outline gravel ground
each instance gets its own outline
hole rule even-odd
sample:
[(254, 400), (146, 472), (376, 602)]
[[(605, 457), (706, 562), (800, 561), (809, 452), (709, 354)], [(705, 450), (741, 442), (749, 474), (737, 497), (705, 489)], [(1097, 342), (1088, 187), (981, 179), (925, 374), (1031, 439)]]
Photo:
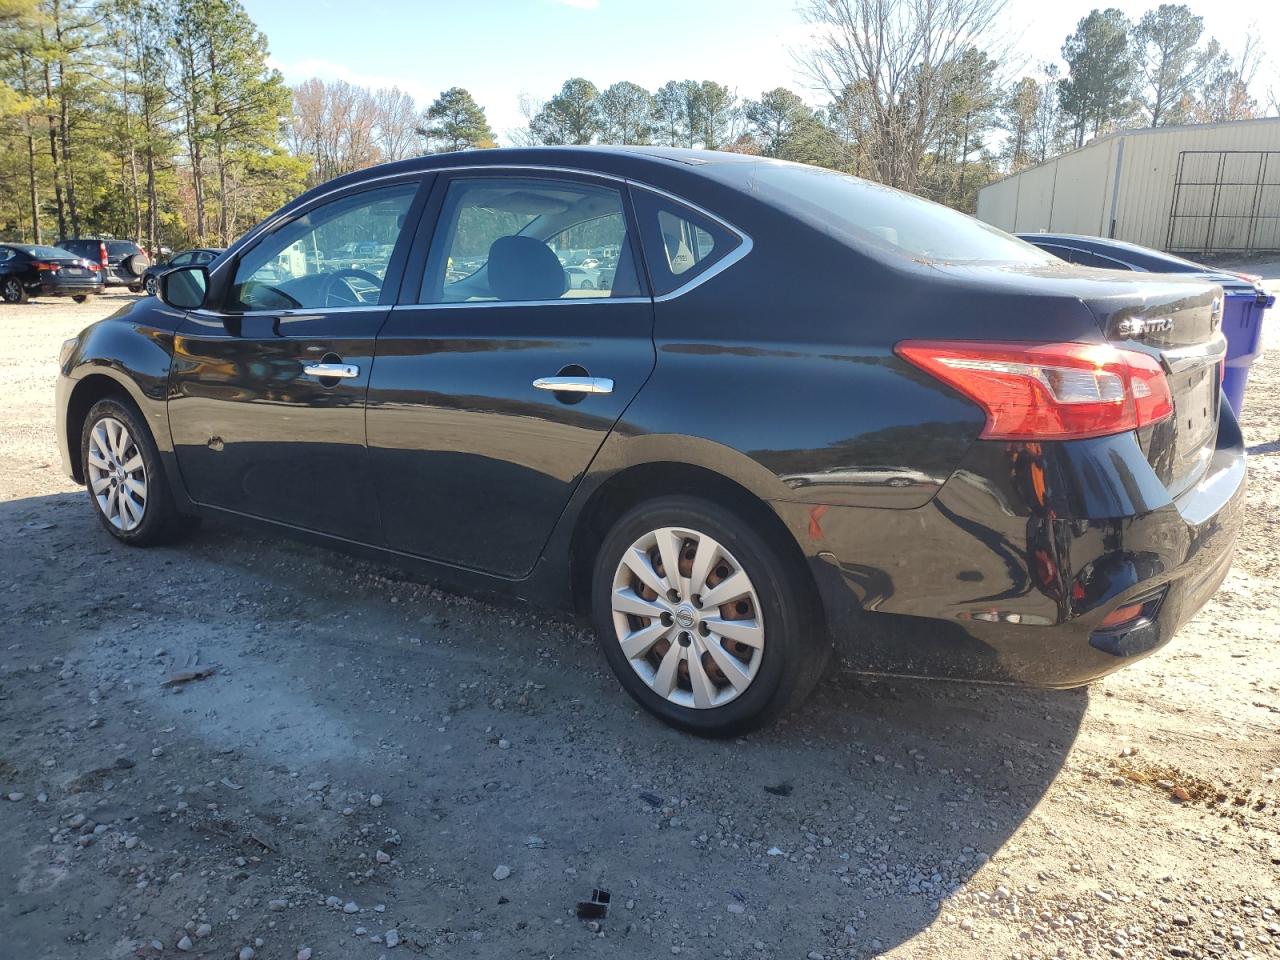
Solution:
[[(1083, 691), (1045, 692), (832, 675), (798, 716), (748, 739), (701, 742), (658, 725), (621, 693), (587, 633), (528, 611), (479, 603), (406, 580), (393, 570), (212, 524), (180, 547), (140, 551), (118, 546), (97, 526), (83, 492), (61, 475), (52, 436), (54, 359), (61, 341), (123, 301), (123, 294), (79, 305), (50, 301), (0, 309), (7, 347), (0, 363), (0, 518), (9, 532), (0, 559), (0, 955), (16, 958), (328, 958), (771, 957), (1280, 957), (1280, 739), (1280, 562), (1280, 353), (1256, 366), (1245, 424), (1252, 451), (1249, 517), (1234, 569), (1216, 599), (1160, 653)], [(578, 920), (573, 907), (600, 886), (613, 894), (606, 920)], [(208, 670), (205, 678), (165, 687), (177, 673)]]

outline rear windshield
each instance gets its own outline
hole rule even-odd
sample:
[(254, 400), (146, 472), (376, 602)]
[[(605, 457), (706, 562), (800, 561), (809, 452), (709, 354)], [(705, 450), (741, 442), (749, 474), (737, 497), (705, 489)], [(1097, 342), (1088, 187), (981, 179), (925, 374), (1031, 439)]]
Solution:
[(108, 254), (111, 256), (130, 256), (137, 252), (139, 248), (136, 243), (129, 241), (112, 240), (107, 242)]
[(60, 247), (40, 245), (24, 245), (15, 248), (37, 257), (49, 259), (68, 258), (79, 259), (78, 255)]
[(1034, 265), (1053, 263), (1054, 258), (1034, 246), (957, 211), (910, 194), (831, 170), (798, 164), (762, 161), (755, 167), (755, 190), (763, 199), (774, 202), (814, 224), (828, 227), (833, 233), (842, 234), (859, 245), (869, 245), (920, 260), (955, 262), (995, 262)]

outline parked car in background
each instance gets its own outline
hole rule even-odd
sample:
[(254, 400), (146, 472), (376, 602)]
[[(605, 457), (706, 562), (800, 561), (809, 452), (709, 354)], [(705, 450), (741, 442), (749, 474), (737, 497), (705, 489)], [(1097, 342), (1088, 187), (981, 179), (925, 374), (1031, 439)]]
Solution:
[(195, 248), (179, 252), (162, 264), (153, 263), (145, 269), (142, 276), (144, 289), (147, 294), (152, 296), (156, 295), (158, 277), (178, 267), (211, 263), (221, 252), (223, 248)]
[(105, 286), (125, 286), (132, 292), (140, 292), (143, 288), (143, 276), (151, 261), (141, 246), (133, 241), (104, 236), (83, 237), (60, 241), (59, 246), (83, 258), (99, 264)]
[(0, 295), (4, 302), (14, 304), (24, 303), (32, 296), (70, 296), (77, 302), (84, 302), (89, 295), (101, 293), (103, 288), (100, 267), (70, 251), (55, 246), (16, 244), (0, 244)]
[[(649, 712), (688, 731), (726, 736), (780, 715), (812, 690), (836, 646), (861, 671), (1065, 686), (1087, 683), (1159, 648), (1202, 606), (1226, 576), (1243, 515), (1245, 460), (1241, 432), (1218, 387), (1220, 289), (1192, 278), (1136, 279), (1080, 269), (954, 210), (834, 171), (746, 155), (647, 147), (500, 149), (421, 157), (358, 171), (311, 190), (241, 237), (211, 267), (185, 266), (160, 277), (159, 300), (142, 299), (63, 344), (57, 388), (57, 440), (66, 472), (88, 487), (90, 508), (113, 538), (138, 547), (164, 542), (201, 515), (240, 519), (414, 567), (437, 580), (573, 610), (593, 621), (604, 657), (625, 689)], [(610, 290), (573, 288), (557, 253), (589, 225), (599, 244), (620, 250)], [(308, 259), (283, 278), (269, 266), (294, 245), (331, 249), (371, 237), (387, 252), (366, 268)], [(464, 278), (448, 268), (466, 256), (484, 261)], [(1132, 337), (1132, 321), (1150, 319), (1143, 338)]]
[(567, 289), (580, 290), (593, 290), (599, 287), (599, 278), (596, 270), (580, 266), (566, 266), (563, 268), (568, 284)]
[(1261, 278), (1254, 275), (1226, 270), (1194, 262), (1172, 254), (1120, 240), (1082, 235), (1047, 233), (1021, 233), (1018, 237), (1068, 262), (1096, 268), (1167, 274), (1182, 274), (1219, 283), (1246, 283), (1257, 286)]
[(1174, 255), (1119, 240), (1077, 235), (1039, 233), (1020, 235), (1023, 239), (1068, 262), (1095, 268), (1184, 276), (1218, 284), (1225, 294), (1221, 325), (1228, 345), (1223, 376), (1224, 391), (1237, 415), (1242, 409), (1250, 368), (1261, 352), (1263, 317), (1277, 299), (1263, 285), (1260, 276), (1200, 264)]

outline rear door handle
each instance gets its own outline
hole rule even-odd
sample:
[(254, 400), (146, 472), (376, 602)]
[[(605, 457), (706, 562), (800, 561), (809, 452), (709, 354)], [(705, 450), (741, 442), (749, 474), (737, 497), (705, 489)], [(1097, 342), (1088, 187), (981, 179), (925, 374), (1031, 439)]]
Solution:
[(555, 376), (539, 378), (533, 381), (533, 386), (538, 389), (556, 392), (594, 394), (611, 394), (614, 387), (614, 381), (609, 378), (602, 378), (578, 376)]
[(304, 374), (323, 379), (345, 379), (358, 377), (360, 372), (359, 367), (353, 364), (320, 362), (322, 363), (310, 363), (303, 366)]

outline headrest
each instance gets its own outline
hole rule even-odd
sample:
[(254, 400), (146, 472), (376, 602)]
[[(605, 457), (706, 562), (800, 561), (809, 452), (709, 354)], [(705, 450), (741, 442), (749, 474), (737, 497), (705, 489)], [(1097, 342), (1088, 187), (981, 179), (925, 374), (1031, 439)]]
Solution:
[(490, 247), (487, 264), (490, 291), (500, 299), (514, 301), (557, 299), (566, 291), (567, 277), (555, 253), (544, 243), (532, 237), (516, 235), (497, 238)]

